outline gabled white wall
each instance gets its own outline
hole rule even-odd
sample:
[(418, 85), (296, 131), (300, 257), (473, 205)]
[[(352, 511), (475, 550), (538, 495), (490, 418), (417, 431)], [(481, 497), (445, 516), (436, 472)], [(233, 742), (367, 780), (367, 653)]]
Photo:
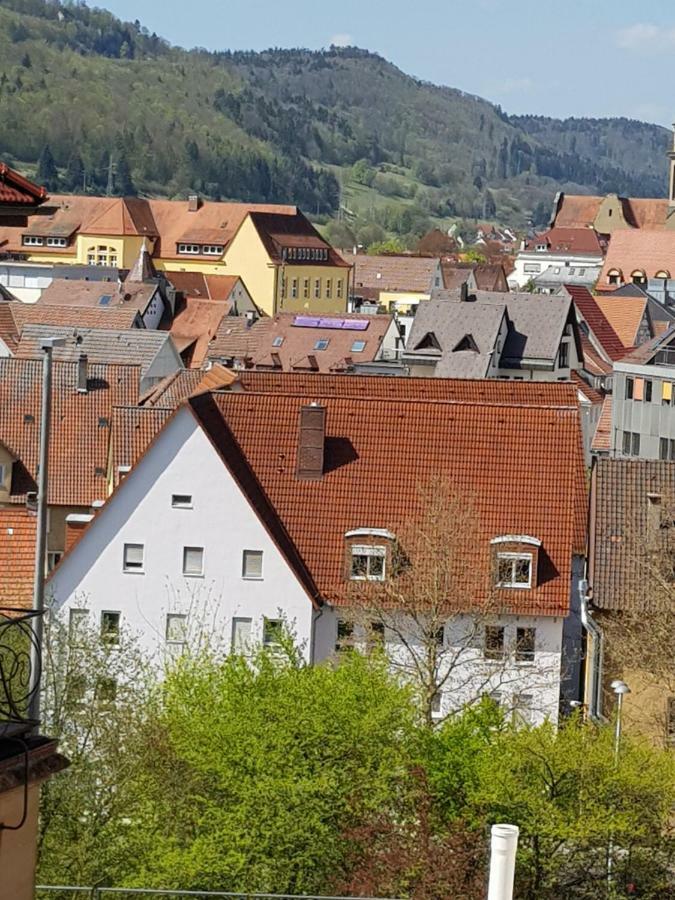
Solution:
[[(219, 647), (229, 650), (233, 615), (253, 618), (253, 639), (261, 639), (263, 617), (280, 618), (279, 611), (292, 627), (309, 660), (313, 605), (248, 501), (188, 409), (180, 410), (117, 490), (52, 577), (46, 589), (58, 609), (67, 613), (72, 606), (89, 609), (91, 625), (98, 627), (103, 610), (122, 612), (122, 625), (138, 635), (144, 651), (160, 660), (165, 652), (174, 655), (176, 651), (165, 643), (166, 613), (188, 613), (190, 641), (194, 646), (205, 633)], [(187, 577), (182, 574), (183, 546), (204, 546), (204, 577)], [(263, 579), (256, 582), (242, 578), (242, 556), (244, 549), (263, 551)], [(123, 572), (123, 543), (144, 543), (144, 573)], [(192, 509), (171, 508), (172, 494), (192, 494)]]

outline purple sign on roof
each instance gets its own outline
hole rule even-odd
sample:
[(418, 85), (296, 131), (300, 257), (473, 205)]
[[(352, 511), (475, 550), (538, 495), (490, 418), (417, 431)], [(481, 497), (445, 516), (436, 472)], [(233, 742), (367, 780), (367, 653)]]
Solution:
[(300, 327), (308, 327), (341, 330), (366, 331), (369, 325), (369, 320), (365, 319), (346, 319), (327, 317), (317, 317), (298, 315), (293, 319), (293, 326)]

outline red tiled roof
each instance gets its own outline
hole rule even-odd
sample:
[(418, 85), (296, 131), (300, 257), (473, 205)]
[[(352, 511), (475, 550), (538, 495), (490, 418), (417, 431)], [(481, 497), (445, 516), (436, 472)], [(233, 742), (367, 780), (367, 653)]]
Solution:
[(644, 317), (648, 301), (646, 297), (616, 296), (610, 296), (595, 297), (598, 305), (624, 346), (628, 348), (636, 345), (638, 341), (638, 332)]
[(172, 336), (180, 350), (180, 341), (194, 342), (194, 348), (191, 354), (190, 363), (190, 368), (201, 368), (209, 349), (210, 343), (217, 333), (223, 319), (230, 318), (229, 314), (232, 304), (209, 299), (199, 299), (192, 297), (188, 297), (178, 303), (175, 317), (169, 329)]
[(596, 426), (591, 448), (593, 452), (609, 453), (611, 446), (612, 401), (612, 395), (607, 395), (604, 399), (601, 414)]
[(36, 530), (36, 516), (23, 507), (0, 508), (0, 606), (19, 607), (31, 607), (34, 575)]
[(369, 255), (352, 253), (343, 255), (346, 262), (354, 267), (352, 282), (352, 289), (355, 294), (360, 294), (363, 288), (379, 291), (391, 291), (428, 293), (435, 287), (441, 287), (433, 283), (433, 278), (439, 267), (439, 260), (436, 258), (407, 255)]
[(577, 311), (586, 322), (589, 328), (605, 352), (611, 360), (621, 359), (626, 354), (626, 349), (603, 313), (594, 297), (586, 287), (566, 285), (564, 289), (573, 300)]
[[(95, 499), (105, 499), (110, 426), (113, 405), (135, 405), (138, 401), (139, 368), (135, 366), (97, 364), (88, 366), (88, 392), (77, 392), (77, 364), (55, 362), (53, 368), (53, 395), (49, 469), (49, 503), (57, 505), (89, 506)], [(11, 498), (13, 502), (23, 502), (27, 492), (36, 489), (42, 385), (42, 361), (5, 358), (0, 360), (0, 440), (17, 459), (13, 467)]]
[[(486, 538), (480, 562), (488, 568), (489, 537), (523, 532), (539, 537), (550, 562), (549, 575), (534, 590), (509, 596), (510, 609), (542, 615), (564, 615), (568, 611), (572, 553), (584, 546), (585, 484), (577, 398), (567, 407), (393, 399), (387, 398), (322, 396), (316, 376), (306, 394), (266, 394), (227, 392), (195, 398), (189, 402), (198, 415), (211, 416), (214, 401), (325, 600), (338, 604), (347, 602), (344, 574), (344, 532), (356, 527), (395, 528), (420, 513), (419, 487), (436, 475), (450, 477), (457, 490), (476, 498), (481, 529)], [(318, 481), (300, 481), (295, 473), (300, 408), (319, 399), (327, 411), (326, 457), (323, 477)], [(509, 385), (490, 381), (498, 390)]]
[(603, 245), (594, 229), (590, 228), (569, 228), (556, 227), (537, 235), (528, 242), (526, 250), (535, 250), (536, 246), (545, 243), (549, 251), (554, 253), (569, 252), (576, 254), (587, 254), (601, 257), (603, 253)]
[(660, 272), (667, 272), (669, 277), (675, 277), (675, 231), (663, 229), (645, 228), (643, 229), (623, 229), (615, 231), (612, 235), (599, 282), (604, 286), (608, 284), (608, 278), (610, 270), (617, 270), (623, 275), (624, 282), (630, 282), (633, 272), (644, 272), (647, 278), (654, 278)]
[(31, 207), (44, 202), (47, 197), (46, 188), (38, 186), (8, 166), (4, 163), (0, 163), (0, 205), (5, 204), (12, 206), (26, 206)]
[(243, 360), (252, 356), (257, 350), (260, 342), (264, 340), (271, 326), (271, 319), (264, 317), (252, 323), (244, 316), (228, 316), (221, 319), (220, 323), (207, 351), (207, 358), (217, 360), (236, 359)]

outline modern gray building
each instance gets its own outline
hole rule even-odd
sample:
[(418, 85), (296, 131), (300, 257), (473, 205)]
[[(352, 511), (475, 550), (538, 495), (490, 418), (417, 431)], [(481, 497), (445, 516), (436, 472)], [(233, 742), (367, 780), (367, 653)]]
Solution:
[(675, 325), (663, 334), (635, 350), (614, 365), (614, 385), (612, 411), (611, 452), (613, 456), (649, 459), (675, 460)]

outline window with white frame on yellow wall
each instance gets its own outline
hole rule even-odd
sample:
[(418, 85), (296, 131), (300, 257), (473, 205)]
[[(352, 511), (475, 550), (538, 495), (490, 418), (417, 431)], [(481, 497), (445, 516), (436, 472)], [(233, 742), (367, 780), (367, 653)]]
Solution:
[(87, 248), (87, 264), (91, 266), (103, 266), (116, 267), (118, 264), (118, 257), (116, 248), (106, 245), (94, 245)]

